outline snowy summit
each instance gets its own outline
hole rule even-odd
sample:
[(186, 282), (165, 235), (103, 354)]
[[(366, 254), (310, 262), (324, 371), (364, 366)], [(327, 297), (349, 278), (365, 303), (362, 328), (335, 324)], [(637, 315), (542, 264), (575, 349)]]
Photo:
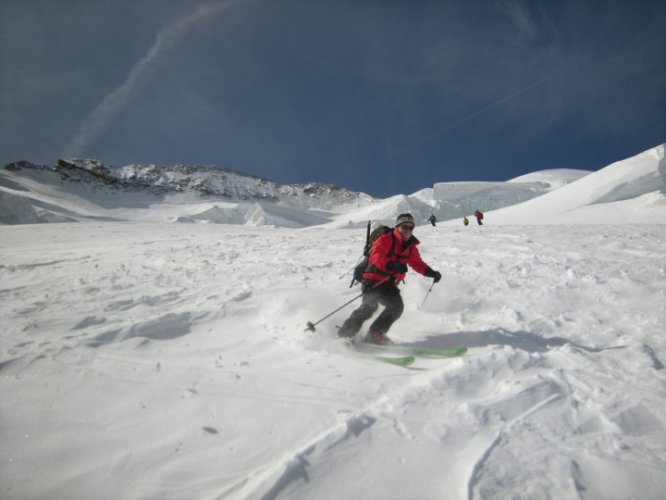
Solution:
[[(0, 347), (0, 497), (9, 500), (30, 498), (105, 499), (336, 499), (661, 499), (666, 486), (666, 162), (664, 144), (595, 172), (562, 170), (538, 172), (502, 183), (443, 183), (384, 199), (325, 185), (289, 186), (210, 167), (109, 166), (97, 161), (64, 160), (51, 167), (15, 162), (0, 172), (0, 265), (3, 330)], [(353, 349), (335, 337), (337, 328), (353, 308), (360, 287), (349, 287), (351, 270), (362, 255), (367, 221), (390, 223), (403, 211), (414, 214), (420, 253), (443, 277), (439, 284), (410, 270), (401, 290), (406, 309), (389, 334), (397, 345), (369, 352)], [(402, 367), (377, 360), (383, 354), (467, 347), (465, 354), (455, 357), (417, 355), (414, 363)], [(486, 212), (482, 227), (471, 215), (477, 209)], [(307, 322), (317, 323), (316, 331), (306, 331)]]

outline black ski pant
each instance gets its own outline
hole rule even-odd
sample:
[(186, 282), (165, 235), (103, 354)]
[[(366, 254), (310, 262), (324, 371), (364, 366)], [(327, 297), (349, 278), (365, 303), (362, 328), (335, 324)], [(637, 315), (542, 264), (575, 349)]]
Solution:
[(355, 335), (361, 328), (364, 322), (370, 318), (377, 310), (380, 304), (385, 308), (370, 326), (370, 331), (379, 331), (386, 334), (391, 326), (402, 314), (404, 306), (399, 290), (391, 280), (381, 284), (375, 287), (376, 282), (368, 280), (363, 282), (363, 293), (361, 306), (357, 308), (343, 324), (338, 335), (351, 337)]

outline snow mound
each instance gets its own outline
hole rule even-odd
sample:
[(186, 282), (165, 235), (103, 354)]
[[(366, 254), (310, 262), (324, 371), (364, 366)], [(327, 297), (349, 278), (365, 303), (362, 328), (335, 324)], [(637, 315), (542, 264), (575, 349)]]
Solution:
[(382, 200), (375, 200), (367, 206), (341, 214), (333, 219), (331, 223), (325, 225), (325, 227), (333, 228), (348, 227), (365, 227), (369, 219), (377, 224), (394, 225), (397, 214), (406, 213), (411, 213), (414, 217), (417, 223), (424, 223), (433, 211), (433, 206), (415, 196), (398, 195)]
[(60, 213), (60, 210), (56, 206), (55, 211), (47, 208), (48, 204), (25, 197), (6, 192), (0, 191), (0, 224), (25, 224), (48, 223), (77, 222), (76, 220)]
[(489, 182), (452, 182), (435, 185), (433, 197), (438, 203), (437, 212), (442, 220), (446, 220), (461, 217), (475, 211), (478, 208), (487, 211), (523, 202), (547, 192), (548, 188), (539, 182), (527, 183)]
[(548, 169), (527, 174), (511, 179), (506, 182), (517, 183), (538, 183), (551, 190), (558, 188), (575, 181), (591, 173), (591, 171), (574, 169)]
[(309, 212), (277, 204), (256, 202), (252, 204), (245, 203), (235, 204), (230, 203), (224, 204), (215, 203), (210, 207), (200, 212), (187, 216), (181, 216), (176, 219), (177, 222), (195, 222), (250, 225), (255, 226), (274, 226), (290, 228), (297, 228), (321, 224), (327, 222), (325, 218)]
[(646, 223), (663, 222), (666, 208), (665, 200), (666, 184), (666, 162), (664, 158), (664, 144), (630, 158), (614, 163), (598, 171), (585, 176), (574, 182), (534, 199), (487, 214), (485, 222), (492, 224), (541, 224), (586, 223), (602, 222), (607, 223)]

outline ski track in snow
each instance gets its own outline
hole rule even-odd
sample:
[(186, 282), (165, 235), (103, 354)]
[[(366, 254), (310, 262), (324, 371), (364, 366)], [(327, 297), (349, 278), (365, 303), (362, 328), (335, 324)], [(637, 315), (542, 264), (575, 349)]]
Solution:
[(406, 311), (390, 333), (397, 342), (436, 347), (471, 346), (464, 358), (419, 360), (409, 369), (377, 363), (332, 339), (336, 327), (354, 308), (353, 304), (317, 327), (317, 334), (303, 333), (306, 321), (315, 321), (359, 293), (342, 274), (353, 267), (363, 245), (363, 230), (277, 229), (217, 225), (104, 223), (1, 227), (0, 294), (4, 330), (0, 352), (2, 445), (0, 481), (2, 498), (408, 498), (658, 498), (666, 486), (665, 289), (664, 226), (419, 227), (422, 257), (444, 276), (423, 303), (430, 281), (411, 272), (403, 289)]

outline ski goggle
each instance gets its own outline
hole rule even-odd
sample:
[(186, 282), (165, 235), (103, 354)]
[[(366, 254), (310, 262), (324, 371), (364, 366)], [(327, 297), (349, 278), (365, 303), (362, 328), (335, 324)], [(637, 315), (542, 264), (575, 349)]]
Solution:
[(415, 226), (411, 224), (402, 224), (398, 227), (403, 230), (413, 231)]

